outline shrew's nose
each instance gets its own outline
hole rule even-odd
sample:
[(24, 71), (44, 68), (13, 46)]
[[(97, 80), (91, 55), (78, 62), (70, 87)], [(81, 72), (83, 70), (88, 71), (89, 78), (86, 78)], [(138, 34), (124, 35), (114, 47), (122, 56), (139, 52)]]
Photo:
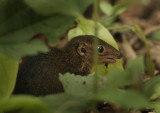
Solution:
[(122, 54), (119, 52), (117, 52), (117, 57), (118, 59), (122, 58)]

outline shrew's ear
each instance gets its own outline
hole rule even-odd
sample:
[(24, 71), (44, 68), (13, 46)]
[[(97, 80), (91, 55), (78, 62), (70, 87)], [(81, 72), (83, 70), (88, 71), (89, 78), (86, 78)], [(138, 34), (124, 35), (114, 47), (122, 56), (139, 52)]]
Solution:
[(86, 56), (88, 51), (88, 44), (84, 42), (80, 42), (78, 47), (77, 52), (78, 52), (80, 56)]

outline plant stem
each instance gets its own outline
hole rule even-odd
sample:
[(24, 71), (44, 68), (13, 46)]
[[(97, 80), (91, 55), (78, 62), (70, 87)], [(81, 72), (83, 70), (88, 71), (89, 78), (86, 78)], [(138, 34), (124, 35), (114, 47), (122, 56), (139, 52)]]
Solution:
[[(96, 36), (94, 40), (94, 65), (97, 65), (98, 61), (98, 50), (97, 52), (98, 40), (97, 38), (98, 34), (98, 28), (97, 23), (98, 25), (97, 21), (98, 23), (98, 0), (95, 0), (94, 3), (94, 12), (93, 17), (94, 15), (95, 27), (94, 25), (95, 29), (94, 33), (96, 33), (94, 35)], [(98, 79), (97, 68), (95, 68), (95, 72), (94, 87), (94, 93), (97, 94), (98, 92)]]

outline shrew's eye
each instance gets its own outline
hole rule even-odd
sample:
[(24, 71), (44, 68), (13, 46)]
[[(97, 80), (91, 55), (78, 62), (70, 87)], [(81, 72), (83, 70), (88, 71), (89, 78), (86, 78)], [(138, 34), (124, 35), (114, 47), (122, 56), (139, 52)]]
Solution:
[(99, 45), (98, 48), (99, 53), (102, 53), (104, 50), (103, 46)]

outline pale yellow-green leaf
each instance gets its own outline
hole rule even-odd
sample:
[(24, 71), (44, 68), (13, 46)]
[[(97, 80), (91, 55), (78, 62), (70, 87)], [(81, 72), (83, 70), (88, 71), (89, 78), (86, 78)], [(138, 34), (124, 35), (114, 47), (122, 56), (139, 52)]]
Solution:
[[(69, 31), (68, 36), (69, 40), (76, 36), (83, 35), (94, 35), (95, 33), (95, 22), (93, 20), (89, 20), (82, 17), (80, 17), (76, 19), (76, 21), (78, 24), (79, 25), (75, 28)], [(118, 50), (118, 46), (112, 35), (110, 33), (102, 24), (98, 23), (97, 25), (98, 29), (98, 33), (97, 37), (98, 37), (111, 45)], [(117, 62), (113, 64), (109, 64), (107, 68), (107, 70), (105, 66), (106, 65), (98, 65), (93, 67), (93, 72), (96, 67), (98, 71), (97, 73), (103, 75), (104, 75), (112, 69), (115, 68), (121, 69), (121, 70), (123, 69), (122, 64), (122, 60), (120, 59), (121, 60), (116, 60)]]
[(20, 112), (23, 113), (51, 113), (50, 109), (47, 104), (43, 102), (44, 101), (39, 98), (27, 95), (14, 95), (16, 96), (11, 96), (8, 98), (2, 98), (0, 102), (0, 113), (11, 111), (14, 113), (18, 113), (19, 112), (14, 112), (15, 110), (19, 110), (20, 108)]
[(5, 96), (8, 97), (12, 92), (13, 91), (16, 80), (17, 73), (18, 67), (18, 61), (16, 61), (2, 54), (0, 54), (0, 98)]
[(106, 2), (102, 2), (104, 1), (100, 2), (100, 9), (101, 9), (103, 13), (107, 14), (107, 16), (111, 15), (113, 10), (113, 7), (110, 3)]

